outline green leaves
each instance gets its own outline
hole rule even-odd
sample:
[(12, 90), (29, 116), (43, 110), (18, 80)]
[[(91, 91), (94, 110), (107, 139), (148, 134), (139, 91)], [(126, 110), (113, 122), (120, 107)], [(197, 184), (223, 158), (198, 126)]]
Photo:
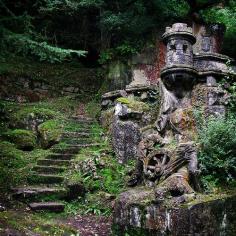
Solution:
[(232, 0), (228, 1), (226, 5), (220, 4), (214, 7), (208, 8), (204, 10), (201, 11), (201, 15), (202, 15), (204, 20), (208, 23), (218, 23), (223, 24), (226, 28), (226, 30), (223, 47), (227, 54), (232, 56), (233, 57), (235, 56), (236, 52), (235, 39), (236, 41), (236, 1)]
[(52, 63), (57, 62), (61, 62), (67, 60), (69, 60), (75, 55), (79, 57), (84, 56), (86, 55), (86, 51), (76, 50), (67, 49), (63, 49), (58, 47), (55, 47), (50, 45), (45, 42), (38, 42), (34, 40), (33, 40), (28, 36), (21, 34), (16, 34), (9, 31), (5, 31), (4, 38), (4, 40), (7, 45), (11, 45), (11, 50), (15, 51), (18, 54), (22, 54), (26, 56), (29, 55), (38, 57), (40, 61), (47, 61)]
[(212, 179), (218, 184), (231, 184), (236, 176), (236, 121), (234, 116), (230, 116), (227, 118), (220, 117), (216, 118), (211, 118), (202, 125), (199, 130), (199, 141), (201, 148), (199, 155), (199, 160), (202, 173), (204, 179)]

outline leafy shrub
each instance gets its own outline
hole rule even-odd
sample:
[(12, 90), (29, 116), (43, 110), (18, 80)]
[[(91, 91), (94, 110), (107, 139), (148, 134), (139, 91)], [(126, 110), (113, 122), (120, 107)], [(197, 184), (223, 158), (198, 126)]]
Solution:
[(232, 116), (230, 116), (226, 118), (221, 117), (215, 118), (212, 117), (201, 125), (201, 129), (199, 131), (199, 141), (201, 148), (198, 159), (200, 163), (200, 168), (202, 172), (202, 179), (205, 186), (211, 181), (214, 185), (226, 185), (231, 184), (234, 182), (236, 175), (236, 119)]
[(17, 148), (24, 150), (32, 150), (36, 145), (36, 136), (32, 131), (19, 129), (14, 129), (16, 130), (10, 130), (4, 133), (3, 136), (9, 141), (15, 144), (16, 144)]

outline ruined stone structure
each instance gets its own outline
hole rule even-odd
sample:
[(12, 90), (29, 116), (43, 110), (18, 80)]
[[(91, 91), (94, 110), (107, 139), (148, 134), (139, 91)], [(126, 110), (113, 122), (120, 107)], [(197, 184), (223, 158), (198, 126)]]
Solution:
[[(181, 227), (176, 223), (176, 217), (180, 217), (182, 209), (175, 211), (172, 209), (168, 209), (168, 205), (174, 206), (178, 206), (183, 203), (190, 202), (196, 197), (195, 192), (199, 190), (198, 180), (197, 147), (195, 143), (196, 135), (196, 121), (194, 115), (195, 111), (201, 111), (204, 117), (211, 115), (218, 116), (224, 115), (226, 111), (225, 106), (228, 97), (225, 91), (220, 87), (218, 83), (223, 76), (233, 72), (228, 69), (227, 62), (231, 59), (226, 56), (212, 52), (212, 40), (207, 40), (203, 37), (201, 42), (196, 42), (202, 48), (198, 53), (194, 52), (193, 47), (197, 40), (193, 33), (192, 28), (182, 23), (176, 23), (171, 27), (167, 27), (165, 32), (162, 38), (167, 48), (166, 60), (166, 64), (161, 73), (161, 80), (159, 81), (160, 97), (159, 115), (157, 117), (155, 124), (142, 129), (141, 140), (132, 154), (136, 154), (137, 162), (136, 169), (134, 174), (129, 182), (129, 186), (135, 186), (141, 184), (147, 187), (135, 187), (137, 188), (121, 194), (115, 205), (114, 224), (120, 231), (119, 235), (132, 229), (141, 229), (145, 232), (153, 232), (149, 235), (192, 235), (199, 232), (191, 226), (187, 227), (190, 218), (186, 219), (186, 230), (183, 222)], [(210, 227), (217, 228), (214, 224), (220, 219), (215, 220), (211, 210), (211, 204), (206, 204), (202, 208), (210, 213), (205, 217), (199, 218), (199, 225), (204, 225), (204, 220), (209, 219)], [(116, 104), (115, 123), (124, 116), (128, 119), (126, 107), (115, 100), (111, 101)], [(119, 130), (113, 137), (113, 141), (125, 136), (125, 130), (123, 134)], [(136, 145), (139, 139), (132, 142), (127, 141), (129, 145)], [(116, 146), (116, 151), (119, 155), (119, 146)], [(188, 215), (193, 213), (188, 209)], [(107, 99), (103, 99), (103, 106), (105, 102)], [(208, 235), (216, 235), (213, 228), (213, 234)], [(204, 233), (207, 233), (206, 228)]]

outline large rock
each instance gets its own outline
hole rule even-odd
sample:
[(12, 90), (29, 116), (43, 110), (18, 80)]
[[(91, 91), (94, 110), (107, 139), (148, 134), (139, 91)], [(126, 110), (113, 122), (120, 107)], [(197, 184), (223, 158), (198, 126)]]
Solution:
[(174, 206), (159, 203), (155, 203), (153, 190), (150, 188), (145, 188), (135, 188), (121, 194), (115, 204), (113, 219), (113, 233), (120, 236), (125, 235), (164, 235), (178, 236), (201, 235), (223, 235), (232, 236), (236, 235), (236, 193), (211, 196), (208, 195), (199, 197), (193, 201), (173, 207)]
[(119, 118), (115, 117), (113, 122), (112, 129), (112, 139), (113, 147), (119, 162), (124, 163), (131, 159), (135, 159), (137, 152), (138, 143), (139, 143), (141, 139), (141, 135), (139, 125), (136, 123), (132, 121), (128, 120), (123, 121), (118, 119)]
[(18, 149), (29, 151), (35, 148), (36, 146), (36, 136), (32, 131), (28, 130), (18, 129), (13, 129), (15, 130), (10, 130), (3, 134), (3, 137), (9, 141), (13, 143), (17, 146)]
[(59, 142), (61, 138), (62, 132), (62, 126), (58, 121), (54, 120), (49, 120), (43, 123), (38, 126), (38, 130), (42, 146), (46, 148), (50, 147), (55, 144)]

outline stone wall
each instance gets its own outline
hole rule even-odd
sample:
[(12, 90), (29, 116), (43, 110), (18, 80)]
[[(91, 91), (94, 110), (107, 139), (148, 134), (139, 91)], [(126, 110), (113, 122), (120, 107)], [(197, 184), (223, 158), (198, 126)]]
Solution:
[[(151, 189), (143, 188), (130, 190), (121, 194), (116, 202), (113, 217), (113, 231), (114, 235), (124, 236), (127, 235), (135, 235), (139, 236), (143, 235), (150, 236), (184, 236), (197, 235), (201, 236), (206, 235), (213, 236), (232, 236), (236, 235), (236, 214), (235, 210), (236, 204), (236, 197), (235, 193), (220, 195), (215, 195), (199, 197), (199, 199), (181, 205), (168, 207), (168, 203), (164, 204), (155, 203), (154, 193)], [(169, 203), (171, 205), (174, 203)]]
[(57, 71), (52, 75), (48, 79), (47, 74), (43, 76), (40, 76), (40, 72), (38, 72), (39, 76), (30, 75), (29, 73), (7, 73), (0, 75), (0, 98), (7, 100), (21, 102), (35, 102), (47, 98), (58, 96), (80, 96), (97, 93), (101, 85), (102, 80), (97, 74), (96, 69), (78, 69), (77, 71), (73, 71), (67, 74), (66, 78), (60, 78), (60, 75), (57, 76)]

